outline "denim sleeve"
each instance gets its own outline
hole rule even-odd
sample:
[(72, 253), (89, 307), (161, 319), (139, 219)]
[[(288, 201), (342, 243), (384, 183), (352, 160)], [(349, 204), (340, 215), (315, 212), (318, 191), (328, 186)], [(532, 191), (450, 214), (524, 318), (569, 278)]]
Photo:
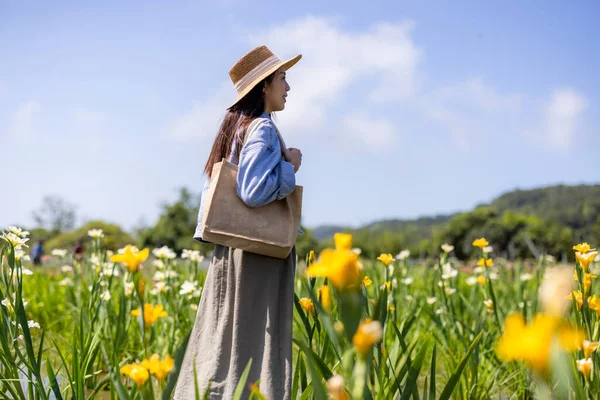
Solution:
[(282, 158), (279, 139), (276, 131), (270, 121), (265, 121), (258, 126), (243, 148), (239, 158), (237, 182), (237, 189), (238, 195), (249, 207), (257, 207), (265, 205), (273, 201), (287, 197), (295, 188), (295, 174), (293, 165)]

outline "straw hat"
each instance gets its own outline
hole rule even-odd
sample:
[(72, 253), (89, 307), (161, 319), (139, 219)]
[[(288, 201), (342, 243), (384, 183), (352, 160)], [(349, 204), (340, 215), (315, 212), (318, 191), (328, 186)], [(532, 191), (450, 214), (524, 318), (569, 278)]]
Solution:
[(236, 100), (229, 108), (236, 104), (259, 83), (282, 66), (287, 70), (295, 64), (301, 59), (302, 55), (300, 54), (286, 61), (282, 61), (270, 51), (267, 47), (263, 45), (255, 48), (242, 57), (229, 71), (229, 75), (237, 91), (238, 95)]

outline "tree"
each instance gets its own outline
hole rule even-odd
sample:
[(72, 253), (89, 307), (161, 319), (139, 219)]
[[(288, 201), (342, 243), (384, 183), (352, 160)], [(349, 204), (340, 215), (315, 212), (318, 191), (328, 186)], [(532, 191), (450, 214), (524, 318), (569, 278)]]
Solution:
[(56, 234), (73, 229), (76, 219), (75, 206), (67, 202), (59, 196), (52, 195), (50, 196), (45, 196), (42, 201), (42, 204), (38, 210), (33, 212), (33, 217), (39, 227), (44, 228)]
[(122, 230), (120, 226), (102, 221), (91, 221), (78, 228), (70, 232), (65, 232), (57, 235), (47, 240), (46, 247), (48, 251), (57, 248), (71, 250), (77, 241), (86, 242), (91, 242), (91, 239), (88, 235), (88, 231), (92, 229), (99, 229), (103, 230), (104, 236), (102, 240), (105, 247), (113, 251), (123, 247), (128, 244), (134, 244), (134, 239), (126, 232)]

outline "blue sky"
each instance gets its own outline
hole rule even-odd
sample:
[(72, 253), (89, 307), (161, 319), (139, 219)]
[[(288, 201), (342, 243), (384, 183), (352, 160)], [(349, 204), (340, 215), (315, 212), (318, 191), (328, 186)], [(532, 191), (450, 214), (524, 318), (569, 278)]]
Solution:
[(199, 193), (203, 185), (202, 169), (219, 121), (236, 94), (226, 72), (240, 56), (257, 45), (265, 44), (283, 59), (302, 52), (304, 58), (287, 74), (291, 88), (286, 109), (276, 117), (288, 145), (302, 149), (305, 158), (296, 179), (304, 188), (304, 223), (310, 227), (327, 223), (357, 225), (384, 218), (406, 218), (467, 210), (508, 190), (556, 184), (599, 183), (600, 91), (600, 28), (597, 23), (599, 2), (496, 2), (370, 1), (239, 2), (155, 1), (55, 2), (0, 0), (0, 139), (4, 169), (0, 206), (0, 225), (16, 224), (32, 226), (31, 212), (39, 207), (44, 195), (58, 195), (77, 206), (80, 222), (98, 218), (117, 223), (129, 229), (141, 222), (154, 224), (163, 202), (174, 200), (181, 185)]

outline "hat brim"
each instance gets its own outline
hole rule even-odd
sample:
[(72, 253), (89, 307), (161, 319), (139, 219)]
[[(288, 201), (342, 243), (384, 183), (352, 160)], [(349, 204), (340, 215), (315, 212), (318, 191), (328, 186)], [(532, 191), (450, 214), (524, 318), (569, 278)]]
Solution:
[(238, 93), (238, 96), (234, 103), (227, 107), (227, 110), (231, 109), (235, 105), (249, 93), (256, 85), (283, 66), (286, 71), (290, 69), (293, 66), (302, 58), (302, 54), (300, 54), (286, 61), (283, 61), (271, 67), (258, 77), (240, 93)]

